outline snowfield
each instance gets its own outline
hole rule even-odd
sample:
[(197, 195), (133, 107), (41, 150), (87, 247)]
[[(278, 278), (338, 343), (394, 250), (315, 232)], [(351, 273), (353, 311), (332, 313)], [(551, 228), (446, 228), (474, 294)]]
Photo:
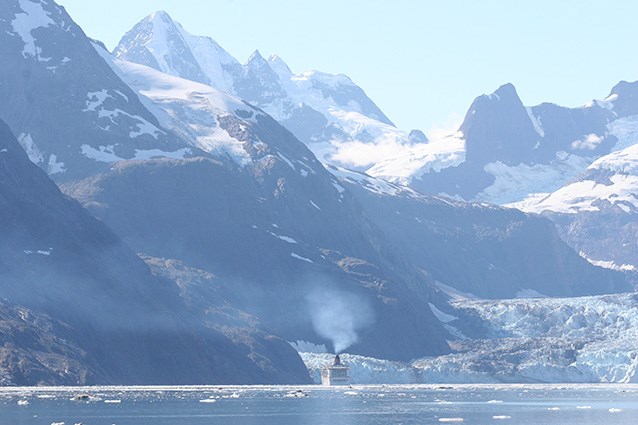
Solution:
[(603, 156), (594, 162), (585, 170), (602, 176), (597, 178), (587, 177), (573, 182), (551, 193), (525, 200), (521, 202), (513, 203), (505, 206), (517, 208), (526, 212), (539, 213), (547, 211), (564, 214), (576, 214), (582, 211), (600, 211), (599, 202), (605, 202), (618, 207), (627, 213), (632, 213), (638, 209), (638, 144)]
[[(352, 384), (463, 383), (534, 382), (541, 383), (638, 383), (638, 294), (629, 294), (557, 299), (544, 298), (488, 301), (462, 299), (451, 301), (453, 316), (448, 313), (445, 318), (459, 317), (447, 323), (471, 339), (456, 338), (449, 343), (455, 352), (445, 356), (419, 359), (409, 363), (394, 362), (354, 355), (344, 354), (340, 358), (350, 366)], [(322, 366), (333, 362), (331, 353), (300, 353), (315, 382), (320, 382), (319, 373)], [(482, 328), (480, 332), (468, 330)]]

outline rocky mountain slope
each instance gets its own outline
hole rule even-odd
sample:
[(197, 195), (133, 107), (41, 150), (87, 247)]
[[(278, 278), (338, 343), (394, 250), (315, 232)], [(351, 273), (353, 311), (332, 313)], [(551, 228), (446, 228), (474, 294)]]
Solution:
[[(306, 374), (298, 358), (285, 342), (262, 333), (257, 328), (245, 334), (243, 339), (236, 339), (210, 327), (205, 327), (199, 310), (185, 308), (174, 282), (154, 277), (147, 266), (103, 224), (82, 209), (78, 203), (65, 197), (48, 177), (31, 162), (5, 124), (0, 122), (0, 218), (6, 230), (0, 239), (0, 294), (2, 298), (0, 363), (2, 367), (2, 383), (14, 385), (116, 383), (157, 383), (270, 382), (274, 379), (291, 382), (303, 382)], [(278, 353), (259, 361), (252, 360), (246, 354), (249, 341), (262, 344), (254, 353)]]
[[(185, 118), (165, 121), (176, 132), (200, 129), (188, 140), (205, 146), (207, 139), (217, 143), (210, 156), (188, 159), (164, 159), (115, 163), (110, 170), (78, 182), (66, 183), (64, 189), (110, 226), (138, 251), (157, 257), (178, 258), (193, 266), (210, 271), (235, 282), (235, 295), (241, 306), (264, 320), (274, 329), (291, 340), (301, 339), (333, 343), (317, 332), (313, 311), (308, 313), (309, 299), (320, 287), (351, 294), (370, 306), (375, 326), (368, 322), (351, 350), (381, 354), (385, 357), (413, 357), (422, 352), (439, 353), (446, 350), (440, 327), (429, 310), (420, 308), (418, 300), (428, 299), (428, 278), (392, 255), (351, 197), (325, 169), (305, 146), (273, 119), (259, 110), (212, 88), (163, 74), (142, 66), (114, 60), (121, 76), (137, 90), (144, 103), (159, 116), (179, 116)], [(210, 127), (202, 127), (197, 110), (209, 112)], [(224, 131), (226, 136), (209, 138), (201, 132)], [(405, 333), (391, 334), (390, 328), (408, 329)], [(289, 310), (288, 315), (274, 314), (278, 312)]]
[[(16, 106), (0, 105), (0, 111), (29, 157), (100, 221), (61, 195), (44, 174), (25, 160), (7, 156), (6, 201), (0, 210), (16, 232), (7, 236), (2, 264), (7, 277), (37, 290), (23, 292), (20, 285), (6, 285), (6, 314), (24, 310), (35, 320), (27, 325), (7, 319), (6, 347), (18, 331), (32, 336), (14, 345), (13, 357), (49, 359), (44, 367), (30, 361), (39, 376), (60, 369), (60, 359), (67, 359), (73, 382), (304, 382), (308, 377), (299, 358), (285, 340), (368, 356), (404, 361), (450, 353), (449, 340), (460, 332), (441, 318), (441, 309), (452, 315), (448, 302), (462, 291), (489, 298), (541, 295), (565, 296), (624, 291), (631, 289), (621, 273), (594, 267), (561, 242), (548, 220), (511, 210), (430, 196), (365, 174), (323, 165), (312, 150), (322, 158), (362, 168), (378, 152), (414, 152), (401, 160), (416, 160), (423, 171), (421, 180), (464, 173), (456, 196), (485, 192), (490, 179), (489, 164), (501, 163), (510, 174), (520, 160), (569, 166), (577, 151), (606, 152), (613, 140), (586, 137), (566, 156), (553, 152), (565, 147), (547, 136), (548, 147), (536, 139), (554, 128), (523, 107), (511, 85), (478, 99), (458, 134), (431, 143), (419, 132), (401, 133), (347, 77), (313, 73), (293, 75), (279, 58), (266, 61), (257, 53), (241, 66), (210, 39), (190, 35), (163, 13), (151, 15), (126, 35), (113, 57), (99, 43), (91, 41), (52, 0), (13, 0), (0, 6), (0, 51), (9, 59), (0, 72), (0, 89)], [(619, 96), (589, 107), (606, 121), (612, 100), (622, 110), (630, 105)], [(520, 150), (506, 143), (513, 136), (522, 137)], [(1, 155), (18, 150), (11, 140)], [(129, 361), (123, 356), (130, 351), (140, 354)], [(15, 363), (9, 355), (6, 368)], [(352, 161), (363, 157), (364, 165)]]
[(133, 91), (116, 76), (95, 51), (91, 42), (60, 6), (49, 0), (11, 0), (0, 3), (0, 53), (4, 63), (0, 70), (0, 97), (5, 100), (0, 107), (0, 116), (10, 127), (32, 160), (56, 180), (67, 180), (88, 175), (98, 169), (106, 169), (108, 158), (137, 159), (147, 158), (159, 153), (180, 157), (189, 156), (190, 152), (178, 138), (160, 128), (156, 118), (142, 106)]
[(539, 194), (532, 198), (509, 205), (525, 211), (542, 214), (552, 219), (558, 226), (564, 239), (571, 245), (589, 259), (609, 267), (634, 271), (638, 265), (638, 230), (636, 218), (638, 211), (638, 144), (601, 157), (590, 165), (580, 176), (554, 192), (547, 194)]
[(524, 214), (518, 211), (486, 204), (461, 202), (417, 192), (361, 173), (330, 167), (330, 171), (340, 178), (340, 182), (353, 193), (368, 215), (381, 230), (384, 236), (406, 260), (429, 273), (443, 291), (451, 287), (458, 291), (485, 298), (503, 298), (524, 297), (532, 293), (554, 296), (575, 296), (627, 291), (632, 288), (623, 277), (616, 273), (592, 266), (564, 243), (548, 220)]

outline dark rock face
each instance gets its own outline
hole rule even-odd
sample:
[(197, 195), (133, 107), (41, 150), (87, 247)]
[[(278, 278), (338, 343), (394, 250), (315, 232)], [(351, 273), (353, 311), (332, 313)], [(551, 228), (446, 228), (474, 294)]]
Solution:
[(619, 273), (595, 267), (579, 256), (562, 241), (549, 220), (524, 214), (516, 210), (476, 204), (471, 204), (418, 194), (395, 186), (393, 190), (400, 194), (386, 195), (370, 190), (370, 186), (383, 184), (378, 180), (354, 173), (342, 180), (361, 203), (369, 216), (393, 245), (399, 254), (418, 267), (428, 271), (435, 280), (458, 290), (487, 298), (514, 298), (519, 291), (532, 290), (550, 296), (575, 296), (627, 291), (631, 289), (626, 279)]
[(632, 115), (638, 114), (638, 81), (633, 82), (621, 81), (611, 89), (611, 95), (616, 95), (617, 97), (613, 102), (613, 111), (620, 117), (626, 117)]
[(409, 134), (409, 140), (413, 143), (426, 143), (428, 142), (428, 138), (426, 136), (421, 130), (415, 129), (416, 130), (411, 130)]
[[(179, 258), (199, 268), (212, 271), (231, 286), (237, 304), (288, 340), (305, 340), (332, 344), (313, 329), (307, 296), (323, 288), (334, 289), (371, 304), (375, 323), (361, 330), (358, 341), (349, 351), (385, 358), (406, 359), (447, 351), (442, 331), (429, 309), (422, 307), (429, 291), (425, 277), (393, 255), (346, 193), (340, 194), (328, 173), (318, 165), (304, 178), (282, 160), (267, 155), (251, 169), (242, 172), (229, 165), (204, 158), (184, 160), (157, 160), (117, 164), (112, 170), (63, 188), (110, 226), (137, 250), (159, 257)], [(285, 155), (293, 162), (298, 158), (288, 151)], [(296, 145), (301, 149), (307, 148), (297, 140)], [(280, 133), (279, 125), (271, 130)]]
[[(0, 125), (0, 218), (7, 228), (0, 239), (0, 295), (5, 301), (1, 319), (7, 323), (2, 333), (3, 346), (1, 362), (5, 364), (4, 382), (18, 385), (112, 383), (130, 384), (153, 383), (196, 383), (304, 382), (308, 380), (301, 361), (288, 344), (276, 338), (252, 333), (250, 338), (236, 338), (204, 326), (198, 315), (184, 307), (174, 283), (153, 276), (146, 265), (105, 226), (90, 215), (75, 202), (65, 198), (43, 172), (30, 162), (6, 125)], [(276, 353), (267, 367), (247, 356), (246, 344), (257, 344), (256, 351), (268, 357), (269, 353)], [(20, 315), (36, 318), (31, 322)]]
[(498, 160), (504, 163), (512, 165), (518, 164), (527, 153), (532, 151), (539, 137), (513, 85), (507, 84), (502, 86), (492, 94), (478, 97), (472, 104), (460, 129), (466, 140), (466, 152), (467, 160), (482, 165)]
[(267, 61), (261, 55), (259, 51), (255, 51), (250, 57), (239, 75), (235, 76), (233, 86), (235, 91), (239, 97), (255, 105), (263, 105), (271, 103), (286, 96), (286, 94), (278, 75), (273, 71)]

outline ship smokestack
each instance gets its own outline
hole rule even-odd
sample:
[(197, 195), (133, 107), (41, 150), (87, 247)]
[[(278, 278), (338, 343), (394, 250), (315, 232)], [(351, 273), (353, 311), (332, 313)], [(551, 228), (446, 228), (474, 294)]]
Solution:
[(325, 385), (347, 385), (350, 383), (349, 374), (349, 368), (347, 364), (342, 363), (339, 354), (336, 354), (332, 364), (329, 364), (323, 367), (321, 372), (322, 384)]

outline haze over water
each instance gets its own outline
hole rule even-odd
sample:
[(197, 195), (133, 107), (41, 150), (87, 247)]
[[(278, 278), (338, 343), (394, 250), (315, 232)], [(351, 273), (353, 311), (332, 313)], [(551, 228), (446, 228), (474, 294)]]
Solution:
[(211, 387), (96, 387), (74, 388), (5, 388), (0, 391), (0, 425), (47, 424), (134, 424), (138, 425), (189, 424), (340, 424), (428, 424), (451, 423), (481, 424), (506, 423), (521, 425), (543, 424), (562, 425), (634, 425), (638, 416), (638, 385), (515, 385), (383, 386), (321, 387), (317, 386)]

